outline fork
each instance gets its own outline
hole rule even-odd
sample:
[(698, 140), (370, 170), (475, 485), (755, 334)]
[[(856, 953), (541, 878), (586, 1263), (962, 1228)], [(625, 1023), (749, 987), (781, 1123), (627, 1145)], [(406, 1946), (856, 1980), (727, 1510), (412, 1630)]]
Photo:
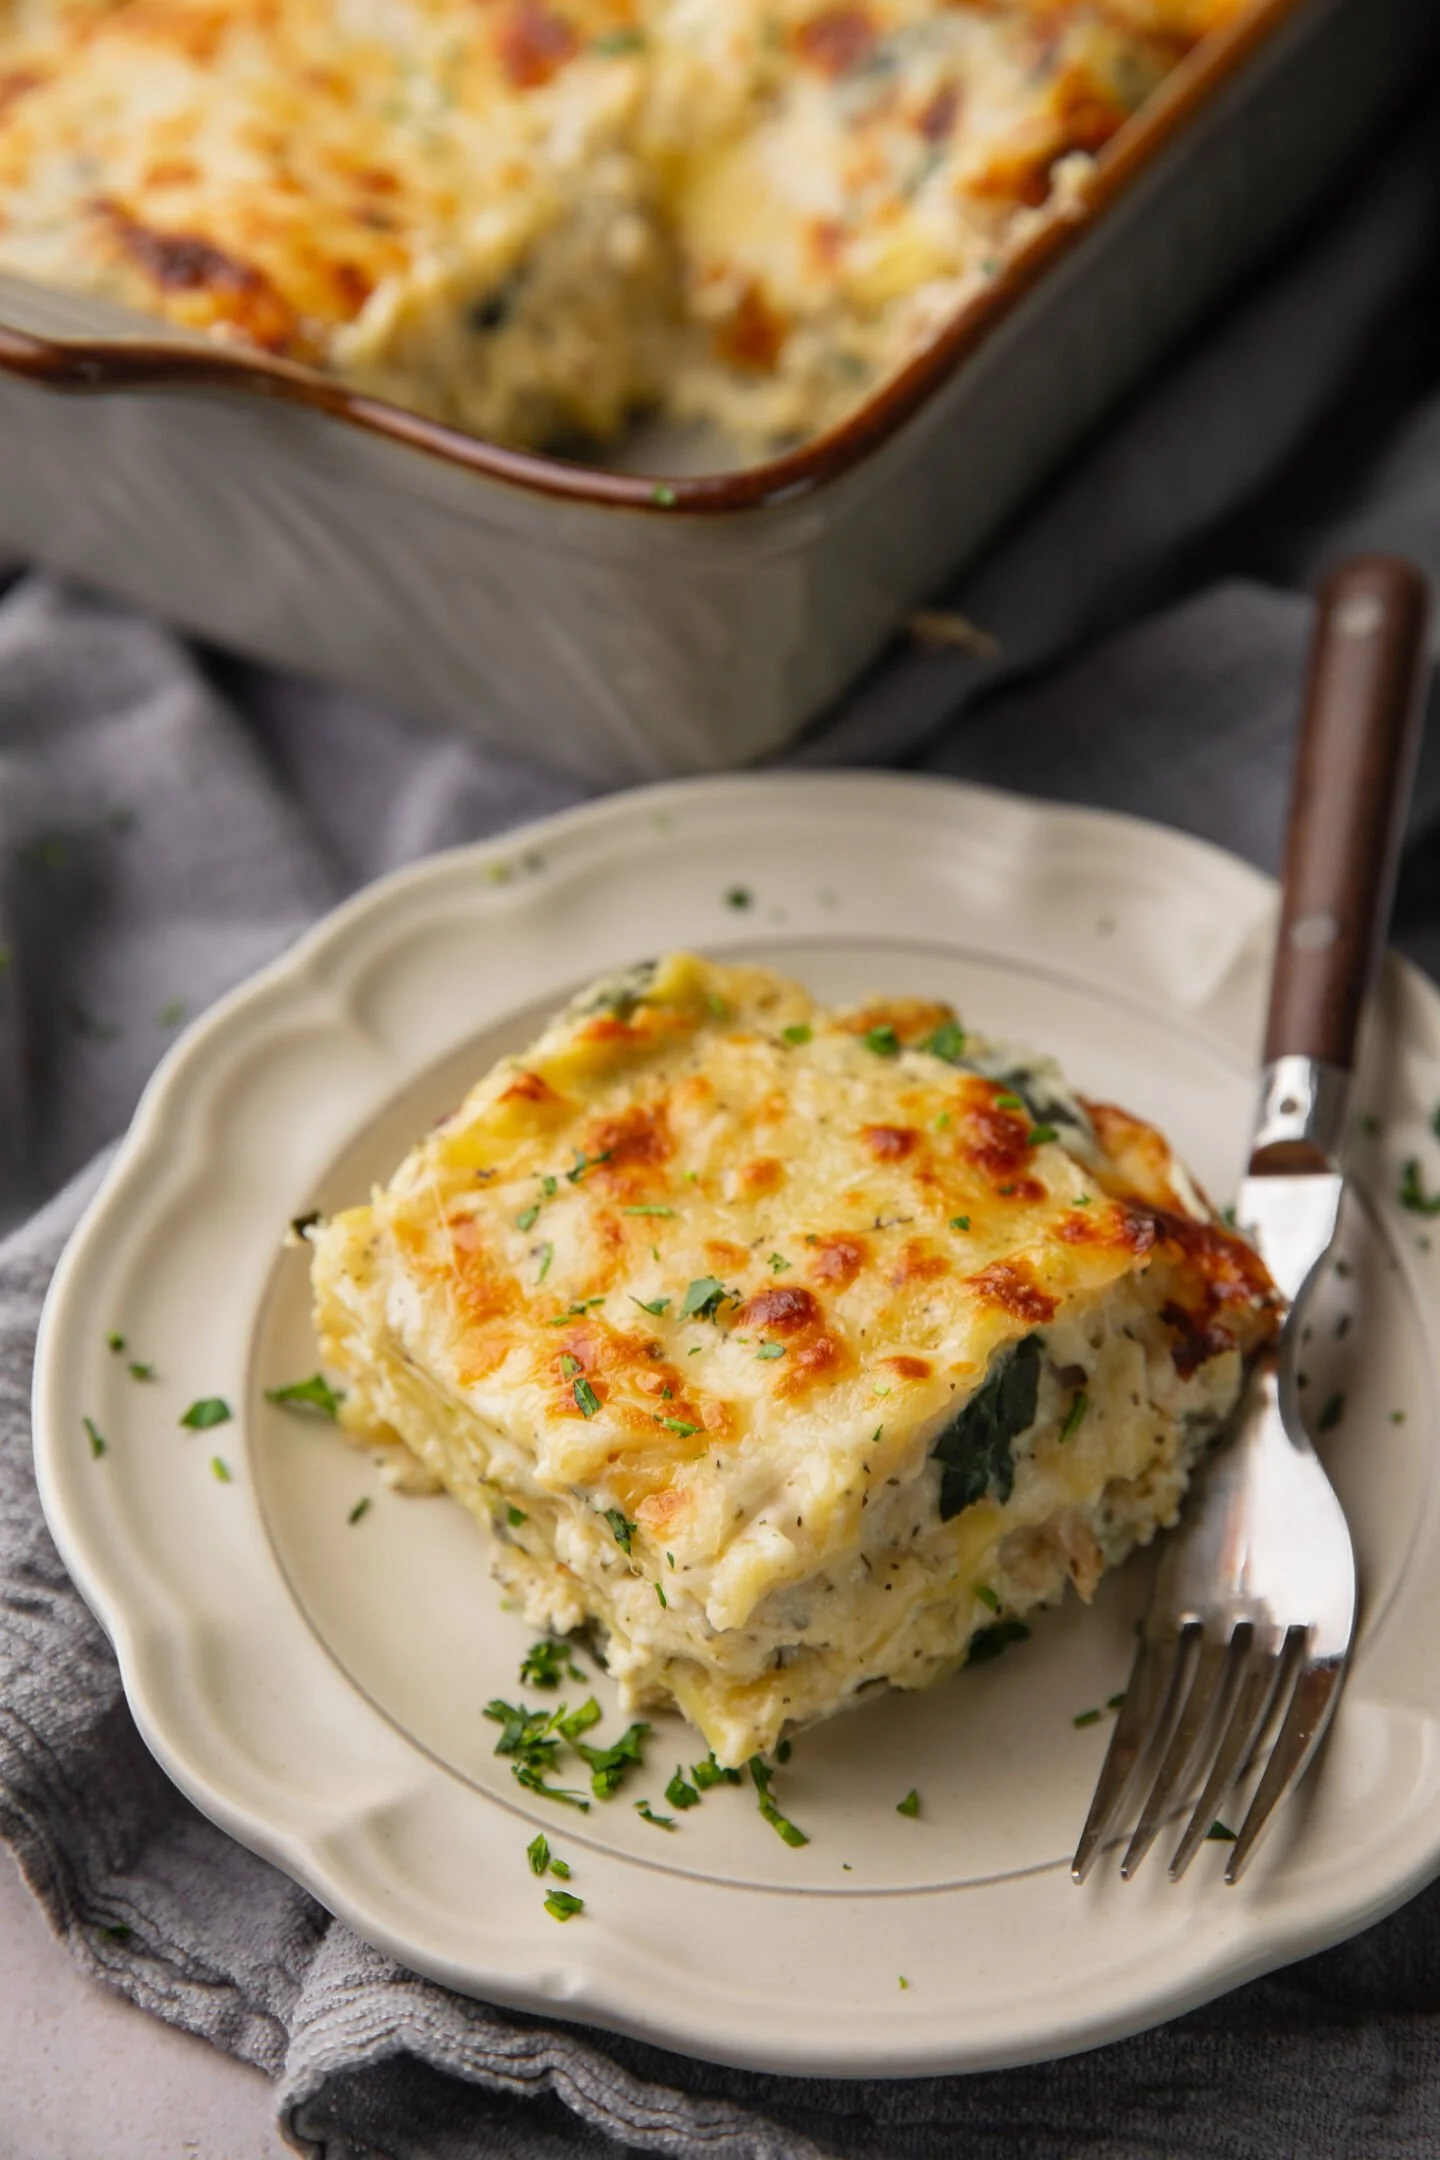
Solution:
[(1277, 1809), (1314, 1759), (1340, 1696), (1354, 1635), (1358, 1585), (1352, 1543), (1340, 1503), (1305, 1433), (1292, 1357), (1306, 1301), (1334, 1237), (1343, 1187), (1340, 1159), (1360, 1016), (1379, 962), (1419, 740), (1430, 593), (1420, 573), (1401, 559), (1374, 555), (1339, 565), (1322, 588), (1301, 724), (1268, 1016), (1259, 1114), (1236, 1214), (1289, 1305), (1278, 1340), (1251, 1363), (1229, 1442), (1202, 1471), (1159, 1567), (1125, 1694), (1071, 1871), (1083, 1883), (1102, 1847), (1130, 1818), (1124, 1803), (1148, 1769), (1150, 1782), (1119, 1870), (1129, 1880), (1163, 1827), (1201, 1789), (1168, 1871), (1178, 1881), (1231, 1793), (1270, 1750), (1225, 1868), (1225, 1881), (1238, 1882)]

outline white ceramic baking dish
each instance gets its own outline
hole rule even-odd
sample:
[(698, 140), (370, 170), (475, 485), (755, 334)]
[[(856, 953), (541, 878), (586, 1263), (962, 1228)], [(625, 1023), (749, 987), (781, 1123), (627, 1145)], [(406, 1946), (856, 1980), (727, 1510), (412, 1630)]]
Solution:
[(838, 430), (787, 456), (729, 473), (655, 479), (496, 449), (286, 363), (201, 344), (76, 296), (0, 277), (0, 547), (72, 573), (238, 650), (334, 679), (605, 785), (738, 764), (778, 747), (837, 694), (917, 603), (969, 557), (1057, 458), (1217, 296), (1285, 234), (1398, 98), (1440, 36), (1437, 0), (1256, 0), (1247, 15), (1200, 47), (1100, 155), (1088, 194), (1072, 214), (1050, 221), (1013, 265), (918, 359)]

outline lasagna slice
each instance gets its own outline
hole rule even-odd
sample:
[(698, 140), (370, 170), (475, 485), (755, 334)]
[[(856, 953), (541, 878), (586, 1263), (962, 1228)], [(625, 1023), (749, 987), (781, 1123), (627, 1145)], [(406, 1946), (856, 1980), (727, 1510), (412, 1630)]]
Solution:
[(729, 1766), (884, 1683), (916, 1689), (951, 1673), (1004, 1625), (1074, 1586), (1088, 1600), (1102, 1572), (1176, 1519), (1192, 1464), (1236, 1403), (1244, 1359), (1277, 1328), (1278, 1298), (1256, 1254), (1212, 1213), (1156, 1130), (1119, 1109), (1077, 1099), (1055, 1066), (968, 1034), (947, 1005), (905, 998), (827, 1011), (790, 981), (678, 953), (579, 996), (523, 1056), (502, 1060), (373, 1197), (314, 1232), (313, 1277), (322, 1354), (346, 1379), (343, 1421), (354, 1438), (410, 1457), (486, 1526), (497, 1578), (537, 1626), (588, 1631), (631, 1708), (675, 1702)]

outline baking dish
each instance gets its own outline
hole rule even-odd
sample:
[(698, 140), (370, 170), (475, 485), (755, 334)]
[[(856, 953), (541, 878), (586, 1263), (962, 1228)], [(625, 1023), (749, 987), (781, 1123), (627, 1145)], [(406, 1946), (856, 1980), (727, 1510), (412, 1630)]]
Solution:
[(0, 546), (89, 580), (235, 649), (331, 678), (606, 785), (741, 763), (777, 748), (836, 695), (918, 601), (970, 557), (1045, 470), (1207, 304), (1283, 235), (1399, 95), (1440, 33), (1440, 12), (1423, 0), (1259, 0), (1248, 13), (1200, 47), (1098, 157), (1092, 183), (926, 351), (842, 426), (793, 453), (736, 471), (656, 479), (492, 447), (282, 361), (207, 345), (80, 296), (0, 277), (0, 420), (8, 454)]

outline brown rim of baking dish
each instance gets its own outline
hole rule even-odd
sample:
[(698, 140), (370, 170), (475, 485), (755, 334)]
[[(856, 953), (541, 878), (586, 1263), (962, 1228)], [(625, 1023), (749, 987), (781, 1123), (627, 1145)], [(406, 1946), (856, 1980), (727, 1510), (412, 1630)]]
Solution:
[(844, 422), (790, 452), (729, 472), (691, 477), (631, 475), (491, 443), (354, 389), (309, 367), (260, 353), (154, 338), (52, 338), (0, 324), (0, 371), (61, 391), (80, 392), (157, 388), (218, 389), (272, 399), (320, 412), (494, 480), (571, 502), (659, 512), (733, 512), (804, 495), (842, 476), (901, 427), (1164, 153), (1196, 115), (1227, 87), (1251, 58), (1309, 0), (1257, 0), (1242, 16), (1204, 38), (1098, 154), (1092, 175), (1077, 199), (1044, 223), (986, 290), (964, 305), (939, 334)]

